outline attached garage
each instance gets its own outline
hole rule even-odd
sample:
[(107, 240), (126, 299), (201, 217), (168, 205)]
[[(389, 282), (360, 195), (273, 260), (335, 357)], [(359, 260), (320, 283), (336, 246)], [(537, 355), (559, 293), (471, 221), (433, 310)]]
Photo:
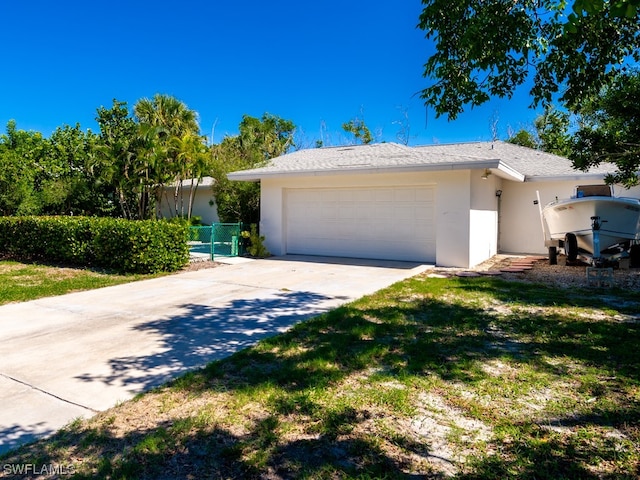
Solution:
[(408, 186), (344, 188), (288, 188), (283, 191), (286, 253), (316, 255), (435, 262), (436, 256), (435, 211), (435, 186)]

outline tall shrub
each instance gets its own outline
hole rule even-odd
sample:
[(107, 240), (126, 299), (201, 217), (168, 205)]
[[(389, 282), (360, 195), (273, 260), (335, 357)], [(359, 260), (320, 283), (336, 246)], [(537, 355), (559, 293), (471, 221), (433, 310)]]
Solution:
[(187, 227), (186, 223), (148, 220), (144, 221), (131, 221), (122, 219), (77, 217), (0, 217), (0, 255), (30, 260), (68, 263), (78, 265), (103, 267), (129, 273), (153, 273), (163, 271), (176, 271), (188, 262)]

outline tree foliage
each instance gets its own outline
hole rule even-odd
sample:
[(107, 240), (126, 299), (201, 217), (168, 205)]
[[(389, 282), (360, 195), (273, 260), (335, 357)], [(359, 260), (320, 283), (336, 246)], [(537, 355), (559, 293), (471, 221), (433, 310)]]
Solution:
[(434, 107), (437, 116), (445, 115), (454, 120), (467, 105), (474, 106), (481, 105), (493, 96), (508, 97), (533, 74), (533, 86), (531, 90), (534, 105), (550, 105), (555, 94), (560, 94), (559, 102), (572, 109), (578, 109), (586, 99), (596, 94), (631, 63), (640, 61), (639, 0), (574, 0), (571, 5), (564, 1), (540, 0), (422, 0), (424, 8), (420, 16), (418, 27), (426, 32), (426, 38), (435, 40), (435, 53), (425, 62), (424, 75), (434, 81), (420, 93), (426, 105)]
[(573, 138), (571, 159), (576, 167), (584, 170), (604, 162), (611, 162), (617, 164), (617, 172), (606, 179), (607, 183), (621, 183), (627, 186), (633, 186), (638, 184), (637, 172), (640, 165), (640, 73), (634, 72), (618, 76), (613, 84), (602, 89), (599, 95), (590, 98), (580, 111), (580, 126)]
[(353, 135), (355, 139), (356, 143), (366, 144), (370, 144), (373, 140), (373, 136), (370, 130), (365, 123), (363, 119), (357, 117), (350, 120), (342, 125), (344, 131)]
[(5, 135), (0, 136), (0, 211), (3, 215), (26, 214), (39, 213), (40, 207), (37, 198), (37, 189), (36, 182), (38, 175), (40, 159), (44, 157), (47, 147), (46, 142), (40, 133), (18, 130), (14, 120), (8, 122)]
[(260, 184), (247, 182), (230, 182), (225, 175), (230, 172), (264, 165), (270, 159), (286, 153), (293, 145), (295, 125), (291, 121), (266, 113), (260, 119), (245, 115), (240, 123), (238, 135), (226, 137), (220, 144), (209, 147), (199, 132), (197, 113), (175, 98), (157, 94), (152, 99), (140, 99), (130, 111), (127, 103), (114, 99), (110, 108), (99, 107), (95, 116), (100, 132), (82, 131), (79, 125), (59, 127), (47, 140), (39, 133), (19, 130), (13, 120), (8, 123), (6, 133), (0, 136), (0, 215), (50, 214), (102, 216), (117, 216), (132, 220), (157, 218), (161, 205), (167, 206), (171, 217), (190, 218), (196, 189), (203, 178), (210, 175), (216, 179), (215, 189), (220, 217), (225, 221), (256, 223), (259, 219)]
[(508, 142), (554, 154), (567, 157), (571, 151), (571, 136), (569, 132), (570, 122), (570, 116), (567, 112), (561, 111), (551, 106), (546, 108), (543, 114), (537, 117), (534, 121), (534, 132), (523, 129), (517, 132), (508, 139)]
[(561, 156), (567, 157), (571, 152), (571, 136), (569, 132), (570, 124), (570, 115), (568, 112), (559, 110), (551, 106), (545, 109), (544, 113), (535, 119), (534, 124), (536, 128), (541, 150)]
[(66, 125), (57, 128), (48, 139), (49, 145), (46, 173), (41, 185), (41, 195), (44, 214), (92, 215), (109, 216), (115, 212), (115, 206), (112, 201), (113, 197), (113, 189), (102, 181), (98, 171), (93, 162), (96, 145), (98, 137), (90, 131), (83, 131), (78, 123), (73, 127)]
[(0, 137), (0, 214), (5, 215), (38, 214), (73, 214), (106, 215), (110, 209), (106, 190), (97, 182), (90, 169), (92, 154), (97, 137), (89, 131), (83, 132), (79, 125), (58, 127), (48, 139), (43, 137), (39, 132), (28, 132), (18, 129), (15, 121), (8, 121), (6, 133)]
[[(156, 217), (165, 192), (171, 187), (172, 195), (164, 198), (174, 216), (190, 217), (195, 188), (206, 172), (206, 164), (209, 158), (204, 139), (199, 133), (197, 114), (183, 103), (172, 97), (158, 94), (151, 99), (140, 99), (133, 108), (135, 116), (131, 115), (126, 103), (114, 100), (111, 109), (99, 108), (97, 120), (100, 127), (100, 134), (97, 151), (98, 162), (106, 182), (114, 187), (122, 217), (130, 219), (147, 219)], [(185, 203), (183, 196), (183, 182), (190, 180), (189, 197)]]
[(236, 222), (240, 221), (248, 224), (257, 223), (259, 219), (260, 207), (260, 183), (231, 181), (227, 178), (227, 174), (234, 171), (262, 167), (269, 160), (285, 153), (293, 146), (293, 137), (295, 126), (292, 122), (271, 114), (265, 113), (260, 119), (245, 115), (240, 123), (238, 136), (226, 136), (220, 144), (212, 146), (212, 160), (211, 175), (215, 180), (213, 190), (216, 200), (219, 218), (224, 222)]
[[(143, 198), (148, 197), (154, 208), (153, 215), (157, 214), (159, 206), (164, 197), (174, 217), (191, 217), (193, 198), (196, 186), (203, 178), (208, 157), (204, 137), (199, 134), (198, 114), (179, 100), (167, 95), (156, 94), (152, 99), (140, 99), (133, 108), (140, 125), (140, 133), (143, 140), (142, 147), (139, 151), (142, 166), (145, 176), (145, 190)], [(190, 181), (188, 199), (185, 211), (184, 181)], [(165, 195), (170, 185), (172, 189), (172, 199)]]
[(138, 198), (140, 190), (138, 150), (140, 141), (138, 135), (138, 127), (135, 121), (130, 115), (126, 102), (121, 102), (114, 99), (110, 109), (103, 107), (98, 108), (96, 120), (100, 128), (99, 140), (96, 152), (94, 166), (98, 168), (104, 181), (113, 187), (121, 216), (128, 219), (141, 218), (141, 213)]
[(516, 132), (507, 139), (507, 142), (529, 148), (535, 149), (539, 149), (539, 141), (535, 134), (528, 130), (523, 128)]

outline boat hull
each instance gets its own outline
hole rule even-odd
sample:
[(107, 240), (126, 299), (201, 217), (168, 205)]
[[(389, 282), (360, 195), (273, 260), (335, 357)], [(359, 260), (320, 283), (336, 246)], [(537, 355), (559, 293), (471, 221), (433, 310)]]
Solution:
[[(640, 240), (640, 200), (632, 198), (606, 197), (594, 196), (590, 197), (566, 199), (550, 203), (543, 209), (542, 213), (548, 229), (548, 233), (551, 239), (564, 240), (568, 233), (575, 234), (578, 248), (592, 255), (596, 255), (618, 244), (625, 243), (631, 240)], [(599, 217), (602, 223), (599, 232), (599, 238), (600, 252), (594, 252), (592, 222), (592, 217)]]

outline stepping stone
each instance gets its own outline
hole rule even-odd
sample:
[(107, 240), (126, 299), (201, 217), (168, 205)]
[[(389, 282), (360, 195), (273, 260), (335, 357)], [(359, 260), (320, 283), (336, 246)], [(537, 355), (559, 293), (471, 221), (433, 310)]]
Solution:
[(428, 278), (449, 278), (449, 276), (448, 275), (433, 273), (427, 275)]
[(461, 277), (479, 277), (480, 275), (479, 273), (475, 272), (458, 272), (457, 271), (456, 276)]
[(501, 272), (510, 273), (524, 273), (526, 269), (527, 268), (517, 267), (509, 267), (501, 269)]
[(497, 276), (502, 275), (502, 272), (498, 270), (489, 270), (485, 271), (479, 271), (480, 275), (489, 276)]

